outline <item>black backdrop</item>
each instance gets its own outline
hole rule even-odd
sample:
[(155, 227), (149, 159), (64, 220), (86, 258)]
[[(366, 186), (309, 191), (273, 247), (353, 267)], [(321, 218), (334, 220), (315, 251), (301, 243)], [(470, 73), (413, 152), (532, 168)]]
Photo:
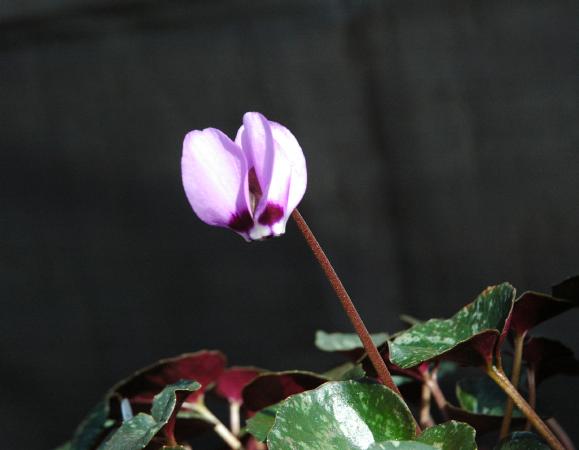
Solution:
[[(324, 369), (334, 360), (312, 348), (315, 329), (350, 330), (339, 305), (292, 223), (283, 239), (248, 245), (234, 234), (202, 224), (191, 212), (181, 188), (179, 164), (182, 138), (189, 129), (214, 126), (235, 134), (244, 111), (257, 110), (289, 127), (301, 142), (308, 162), (309, 186), (301, 209), (329, 253), (372, 330), (396, 331), (403, 311), (421, 318), (449, 315), (489, 284), (509, 280), (521, 289), (548, 289), (550, 284), (579, 271), (579, 156), (578, 57), (579, 17), (576, 1), (351, 1), (311, 0), (209, 1), (5, 0), (0, 7), (0, 301), (0, 440), (4, 449), (49, 448), (65, 440), (85, 412), (114, 381), (159, 358), (202, 348), (221, 348), (233, 364), (252, 364), (273, 369)], [(561, 387), (576, 380), (559, 378), (546, 384), (544, 394), (576, 440), (577, 390)], [(576, 312), (543, 326), (539, 331), (579, 349)]]

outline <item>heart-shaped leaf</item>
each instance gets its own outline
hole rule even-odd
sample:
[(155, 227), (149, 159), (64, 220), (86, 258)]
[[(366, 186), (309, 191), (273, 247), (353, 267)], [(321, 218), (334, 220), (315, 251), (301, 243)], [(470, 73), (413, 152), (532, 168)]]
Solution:
[(76, 429), (72, 438), (70, 445), (73, 450), (90, 450), (106, 436), (112, 424), (109, 420), (109, 401), (108, 397), (96, 405)]
[(397, 394), (380, 384), (366, 384), (352, 381), (328, 382), (314, 390), (291, 396), (281, 404), (277, 412), (274, 425), (267, 437), (268, 449), (273, 450), (292, 450), (296, 449), (323, 450), (330, 448), (366, 450), (372, 443), (390, 440), (409, 440), (415, 437), (415, 427), (413, 418), (408, 408)]
[(544, 443), (536, 434), (529, 432), (514, 432), (501, 441), (495, 450), (549, 450), (549, 446)]
[(431, 445), (436, 449), (445, 450), (476, 450), (475, 433), (475, 429), (464, 423), (454, 421), (450, 421), (445, 423), (433, 426), (426, 429), (422, 433), (417, 439), (419, 442)]
[(139, 450), (145, 448), (162, 427), (162, 425), (159, 425), (153, 417), (144, 413), (140, 413), (129, 420), (124, 422), (98, 450)]
[(274, 424), (276, 413), (282, 403), (278, 403), (267, 407), (257, 412), (254, 416), (247, 420), (246, 424), (246, 428), (248, 432), (261, 442), (265, 442), (268, 434)]
[(157, 394), (166, 386), (183, 379), (188, 380), (196, 380), (203, 386), (191, 394), (187, 401), (193, 402), (215, 383), (225, 369), (226, 359), (224, 355), (218, 351), (203, 350), (198, 352), (183, 354), (176, 357), (161, 360), (154, 364), (138, 371), (132, 376), (116, 385), (112, 390), (122, 398), (127, 398), (135, 403), (146, 404), (151, 402), (153, 397)]
[(166, 427), (165, 434), (174, 442), (174, 435), (173, 430), (177, 413), (180, 408), (182, 402), (193, 392), (200, 389), (201, 385), (194, 381), (181, 380), (176, 383), (165, 387), (159, 394), (154, 397), (151, 411), (151, 415), (143, 413), (139, 413), (135, 417), (123, 422), (120, 426), (100, 448), (103, 450), (137, 450), (145, 448), (162, 428)]
[(264, 372), (264, 370), (253, 367), (232, 367), (225, 370), (219, 377), (216, 384), (215, 393), (220, 396), (227, 399), (229, 402), (242, 404), (242, 392), (245, 386), (255, 379), (259, 374)]
[(390, 344), (390, 358), (393, 363), (403, 368), (413, 367), (423, 362), (438, 359), (452, 360), (464, 365), (472, 365), (479, 366), (491, 363), (495, 347), (504, 339), (513, 302), (515, 290), (508, 282), (485, 289), (474, 301), (464, 307), (450, 319), (432, 319), (426, 322), (415, 325), (395, 338)]
[[(107, 392), (103, 400), (93, 408), (77, 428), (71, 441), (71, 447), (75, 450), (91, 450), (105, 438), (115, 424), (122, 419), (120, 402), (124, 397), (131, 400), (131, 408), (136, 412), (149, 412), (154, 396), (160, 392), (168, 385), (183, 379), (199, 379), (207, 384), (196, 391), (190, 393), (189, 401), (194, 401), (214, 383), (223, 371), (225, 364), (225, 356), (219, 352), (203, 350), (195, 353), (190, 353), (162, 360), (137, 372), (114, 386)], [(138, 419), (142, 425), (145, 419)], [(199, 429), (205, 428), (196, 426)]]
[[(315, 344), (318, 349), (327, 352), (338, 352), (348, 356), (351, 360), (356, 360), (362, 356), (365, 352), (363, 345), (357, 334), (353, 333), (327, 333), (321, 330), (317, 330), (315, 338)], [(376, 333), (371, 335), (372, 340), (377, 347), (385, 343), (388, 339), (388, 334), (384, 333)]]
[(552, 287), (552, 295), (555, 297), (572, 301), (579, 304), (579, 275), (576, 276), (571, 277)]
[(574, 376), (579, 375), (579, 361), (576, 359), (573, 351), (561, 343), (557, 341), (542, 337), (533, 337), (525, 343), (523, 350), (523, 359), (527, 362), (528, 366), (534, 370), (536, 383), (538, 384), (547, 378), (559, 374)]
[[(469, 377), (458, 381), (456, 385), (456, 395), (460, 405), (465, 410), (477, 414), (496, 416), (502, 417), (504, 414), (504, 409), (507, 397), (504, 393), (493, 381), (486, 377)], [(522, 417), (522, 413), (516, 407), (513, 411), (513, 417)]]
[(577, 303), (566, 299), (557, 298), (544, 294), (533, 292), (525, 292), (514, 302), (511, 320), (511, 328), (515, 334), (522, 334), (541, 323), (570, 309), (577, 306)]
[(454, 421), (450, 421), (445, 423), (428, 428), (414, 441), (389, 441), (371, 445), (368, 450), (393, 450), (397, 449), (418, 450), (436, 449), (439, 450), (476, 450), (475, 431), (472, 427), (466, 424)]
[[(476, 431), (477, 435), (481, 435), (488, 432), (498, 430), (501, 426), (503, 418), (500, 416), (486, 415), (473, 413), (451, 404), (447, 404), (445, 410), (447, 416), (450, 419), (466, 423), (473, 427)], [(513, 426), (520, 426), (524, 425), (526, 419), (517, 417), (512, 420)]]
[(367, 450), (437, 450), (437, 448), (433, 446), (415, 441), (404, 441), (393, 440), (384, 442), (372, 444)]
[(362, 366), (362, 365), (351, 362), (348, 362), (341, 365), (323, 373), (322, 376), (326, 377), (330, 380), (334, 381), (355, 380), (363, 378), (366, 374), (366, 372)]
[(292, 395), (316, 388), (328, 380), (328, 378), (316, 373), (304, 371), (288, 371), (284, 372), (275, 372), (263, 373), (259, 375), (243, 389), (242, 396), (245, 407), (249, 412), (256, 412), (281, 401)]

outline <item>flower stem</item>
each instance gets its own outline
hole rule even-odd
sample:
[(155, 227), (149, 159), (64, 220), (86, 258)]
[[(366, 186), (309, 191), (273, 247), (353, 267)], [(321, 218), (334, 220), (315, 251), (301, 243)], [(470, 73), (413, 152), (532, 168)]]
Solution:
[(238, 450), (242, 450), (243, 448), (241, 443), (221, 421), (206, 407), (204, 403), (199, 401), (194, 403), (184, 403), (183, 407), (194, 411), (198, 413), (206, 420), (213, 425), (215, 431), (225, 442), (231, 449)]
[(430, 413), (431, 399), (431, 391), (425, 381), (421, 388), (421, 401), (419, 419), (420, 426), (426, 428), (434, 425), (434, 421)]
[[(518, 388), (520, 379), (523, 348), (524, 340), (526, 332), (514, 335), (514, 348), (513, 365), (511, 378), (511, 382), (514, 387)], [(505, 439), (509, 432), (511, 423), (514, 403), (512, 397), (508, 397), (505, 406), (505, 411), (500, 431), (499, 440)]]
[(558, 422), (555, 418), (550, 418), (545, 421), (548, 426), (563, 444), (566, 450), (576, 450), (574, 445), (570, 438), (566, 432)]
[(376, 371), (381, 382), (396, 393), (401, 396), (381, 355), (373, 342), (369, 333), (356, 308), (329, 260), (311, 230), (302, 216), (296, 208), (292, 214), (293, 218), (311, 250), (318, 261), (341, 303), (343, 308), (351, 322), (363, 345), (366, 352)]
[(523, 413), (531, 423), (536, 430), (543, 438), (552, 449), (557, 450), (566, 450), (565, 449), (552, 432), (525, 400), (511, 383), (505, 373), (493, 365), (489, 365), (486, 369), (487, 374), (507, 395), (513, 399), (514, 403)]
[[(536, 382), (535, 371), (534, 367), (527, 367), (527, 381), (529, 394), (528, 395), (528, 402), (530, 406), (534, 409), (536, 409)], [(528, 431), (531, 429), (531, 424), (528, 420), (525, 425), (525, 430)]]
[(424, 378), (424, 382), (431, 392), (437, 406), (444, 420), (448, 420), (448, 403), (438, 383), (437, 379), (437, 375), (434, 370), (431, 374), (427, 373), (423, 374)]

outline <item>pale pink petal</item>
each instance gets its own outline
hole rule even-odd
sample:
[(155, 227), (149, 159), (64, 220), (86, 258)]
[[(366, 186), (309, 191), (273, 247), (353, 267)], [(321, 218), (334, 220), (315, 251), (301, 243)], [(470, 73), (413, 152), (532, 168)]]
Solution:
[(307, 171), (305, 158), (302, 149), (294, 135), (284, 126), (275, 122), (269, 121), (274, 141), (277, 149), (285, 155), (291, 167), (291, 177), (287, 204), (288, 216), (295, 209), (301, 200), (305, 192), (307, 184)]
[[(279, 148), (273, 135), (269, 121), (262, 114), (249, 112), (244, 115), (243, 124), (236, 137), (236, 142), (240, 143), (248, 161), (250, 169), (254, 169), (259, 186), (260, 193), (256, 197), (256, 203), (254, 213), (254, 225), (249, 234), (252, 239), (259, 239), (271, 236), (276, 236), (284, 233), (287, 213), (287, 204), (291, 174), (291, 165), (284, 153)], [(254, 191), (255, 187), (250, 184), (250, 191)]]
[(196, 130), (192, 131), (186, 135), (183, 145), (182, 166), (182, 180), (187, 197), (193, 209), (200, 219), (209, 224), (232, 228), (247, 239), (247, 233), (253, 223), (248, 201), (248, 166), (242, 150), (222, 132), (216, 129), (209, 128), (202, 131)]

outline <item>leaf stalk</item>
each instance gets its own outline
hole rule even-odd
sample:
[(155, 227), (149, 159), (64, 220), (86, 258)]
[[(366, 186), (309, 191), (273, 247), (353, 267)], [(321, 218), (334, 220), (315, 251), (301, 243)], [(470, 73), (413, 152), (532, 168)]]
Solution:
[(487, 375), (512, 399), (514, 403), (523, 413), (538, 433), (547, 443), (553, 450), (566, 450), (549, 428), (531, 407), (512, 384), (503, 371), (498, 369), (496, 366), (489, 364), (486, 369)]
[[(523, 346), (526, 332), (514, 335), (514, 351), (512, 373), (511, 378), (511, 382), (514, 387), (518, 388), (520, 380), (521, 368), (522, 362)], [(507, 397), (504, 416), (502, 422), (499, 436), (499, 440), (504, 439), (509, 433), (512, 417), (514, 403), (512, 397)]]

